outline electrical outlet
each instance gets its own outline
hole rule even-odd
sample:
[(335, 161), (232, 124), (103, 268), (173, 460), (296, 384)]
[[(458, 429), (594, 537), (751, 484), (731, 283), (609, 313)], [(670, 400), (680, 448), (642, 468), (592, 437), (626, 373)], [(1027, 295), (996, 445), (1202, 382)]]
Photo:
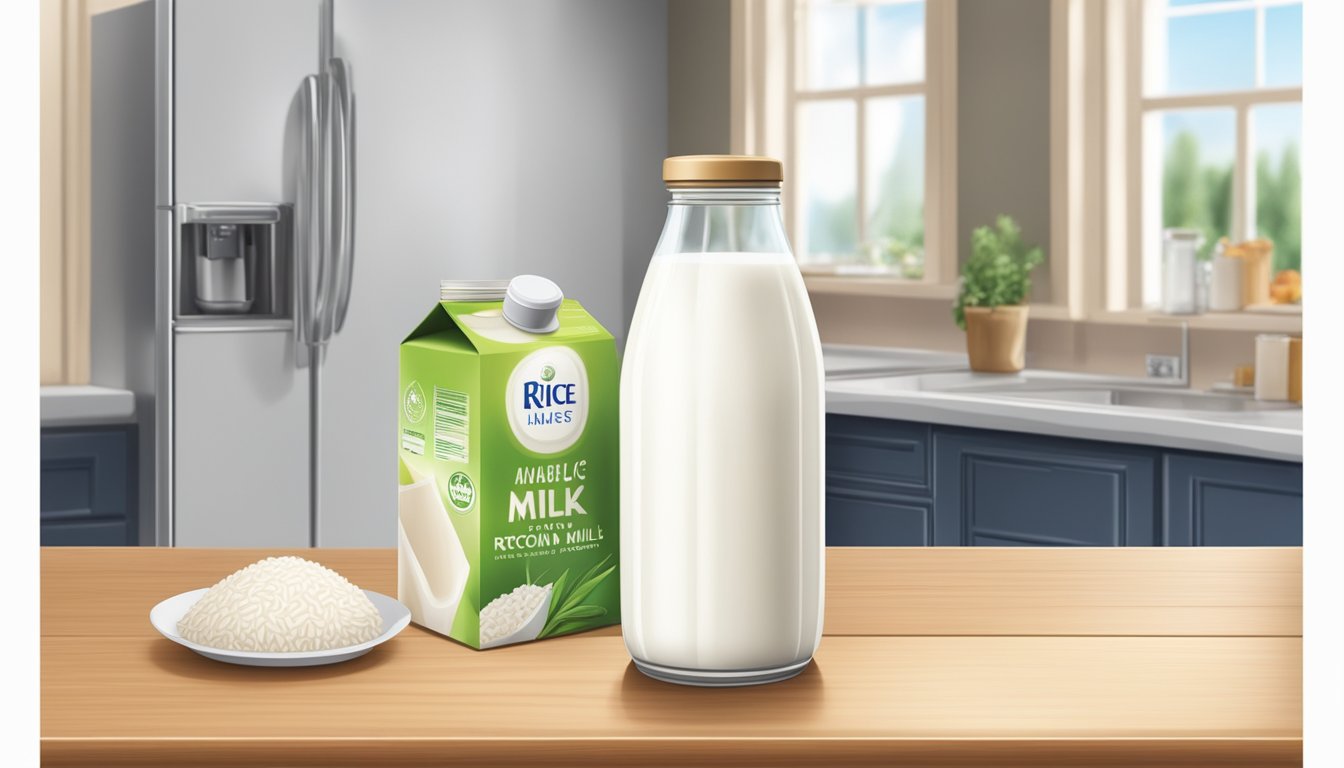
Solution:
[(1176, 379), (1180, 377), (1180, 357), (1176, 356), (1147, 354), (1145, 358), (1147, 377), (1158, 379)]

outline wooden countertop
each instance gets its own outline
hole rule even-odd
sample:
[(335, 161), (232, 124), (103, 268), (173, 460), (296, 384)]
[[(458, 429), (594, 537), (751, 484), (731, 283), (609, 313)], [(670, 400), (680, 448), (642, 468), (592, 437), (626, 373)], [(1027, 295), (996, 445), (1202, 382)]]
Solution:
[(42, 553), (41, 728), (44, 765), (482, 765), (839, 764), (1034, 765), (1298, 765), (1301, 760), (1301, 549), (1133, 549), (831, 549), (828, 558), (825, 636), (812, 667), (791, 681), (751, 689), (694, 689), (654, 682), (633, 669), (616, 627), (481, 653), (414, 627), (360, 659), (336, 666), (299, 669), (250, 669), (212, 662), (158, 636), (148, 622), (149, 608), (168, 595), (204, 586), (263, 556), (293, 553), (320, 561), (368, 589), (395, 595), (395, 553), (391, 550), (237, 550), (45, 548)]

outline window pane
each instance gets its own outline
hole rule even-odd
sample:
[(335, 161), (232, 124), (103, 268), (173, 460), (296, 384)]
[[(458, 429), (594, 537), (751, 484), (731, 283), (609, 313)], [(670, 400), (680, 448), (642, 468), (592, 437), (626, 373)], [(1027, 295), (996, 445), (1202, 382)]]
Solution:
[(1265, 60), (1264, 64), (1265, 86), (1291, 86), (1300, 85), (1302, 81), (1302, 7), (1294, 6), (1268, 8), (1265, 12)]
[(1251, 115), (1255, 152), (1256, 230), (1259, 235), (1274, 242), (1274, 270), (1301, 269), (1301, 186), (1300, 163), (1301, 104), (1285, 104), (1253, 108)]
[(853, 263), (857, 255), (858, 235), (856, 193), (856, 105), (852, 100), (804, 102), (799, 108), (800, 198), (797, 202), (801, 217), (801, 240), (804, 245), (803, 261), (813, 263)]
[(1254, 88), (1255, 84), (1255, 11), (1244, 11), (1173, 17), (1168, 20), (1166, 53), (1167, 57), (1165, 93), (1193, 93)]
[[(1143, 295), (1145, 304), (1156, 304), (1160, 297), (1161, 265), (1161, 228), (1186, 227), (1202, 230), (1205, 241), (1199, 255), (1207, 257), (1218, 238), (1229, 234), (1232, 205), (1232, 181), (1235, 147), (1235, 115), (1232, 109), (1200, 109), (1149, 113), (1146, 118), (1145, 146), (1149, 153), (1160, 148), (1160, 154), (1148, 154), (1144, 172), (1161, 184), (1145, 184), (1145, 197), (1155, 193), (1156, 199), (1145, 199), (1145, 221), (1155, 214), (1157, 227), (1145, 226), (1144, 247)], [(1149, 138), (1157, 138), (1157, 147), (1149, 146)]]
[(877, 85), (920, 81), (924, 79), (925, 39), (925, 10), (923, 1), (890, 5), (872, 5), (866, 7), (864, 49), (865, 63), (864, 80), (866, 84)]
[(924, 275), (923, 220), (925, 107), (923, 96), (910, 97), (874, 98), (866, 102), (865, 173), (867, 215), (869, 239), (869, 258), (876, 264), (888, 268), (908, 279), (922, 279)]
[(800, 43), (806, 50), (806, 70), (803, 74), (803, 89), (817, 89), (853, 87), (859, 85), (859, 10), (856, 5), (818, 0), (806, 5), (806, 21)]

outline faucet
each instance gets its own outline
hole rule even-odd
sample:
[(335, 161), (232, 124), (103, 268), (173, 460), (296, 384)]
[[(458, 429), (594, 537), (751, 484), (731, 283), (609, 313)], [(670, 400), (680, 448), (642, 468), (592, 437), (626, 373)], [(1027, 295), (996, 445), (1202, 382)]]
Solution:
[[(1189, 321), (1183, 319), (1178, 321), (1180, 333), (1180, 357), (1149, 354), (1145, 356), (1147, 378), (1160, 380), (1158, 384), (1175, 388), (1189, 388), (1191, 383), (1190, 370), (1191, 359), (1189, 337)], [(1160, 321), (1156, 318), (1151, 319), (1155, 322)]]

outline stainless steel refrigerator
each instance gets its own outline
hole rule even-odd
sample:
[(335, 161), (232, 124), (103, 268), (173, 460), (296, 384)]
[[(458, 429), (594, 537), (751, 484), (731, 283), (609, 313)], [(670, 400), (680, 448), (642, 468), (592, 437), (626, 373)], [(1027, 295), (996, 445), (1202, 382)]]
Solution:
[[(501, 277), (532, 271), (552, 277), (621, 337), (663, 214), (659, 164), (666, 147), (666, 10), (664, 2), (504, 0), (159, 0), (95, 18), (94, 123), (93, 165), (95, 376), (136, 390), (141, 414), (141, 494), (155, 544), (192, 546), (391, 546), (395, 543), (396, 346), (436, 300), (439, 279)], [(145, 254), (145, 205), (152, 186), (153, 256)], [(137, 42), (153, 41), (153, 77), (145, 83), (146, 52)], [(127, 158), (153, 154), (153, 177)]]

